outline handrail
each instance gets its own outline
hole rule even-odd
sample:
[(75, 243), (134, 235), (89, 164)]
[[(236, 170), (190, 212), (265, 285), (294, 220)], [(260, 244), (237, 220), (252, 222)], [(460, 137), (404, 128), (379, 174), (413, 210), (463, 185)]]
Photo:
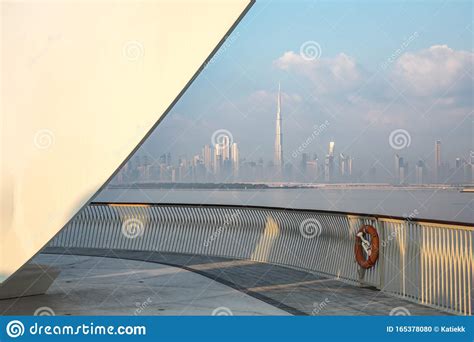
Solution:
[[(471, 225), (434, 220), (417, 220), (389, 216), (313, 210), (231, 205), (123, 203), (102, 203), (94, 202), (76, 215), (60, 234), (50, 242), (49, 247), (65, 247), (170, 252), (214, 256), (263, 262), (296, 268), (333, 276), (356, 285), (361, 284), (373, 286), (388, 294), (458, 314), (472, 315), (474, 229)], [(354, 255), (355, 236), (361, 225), (371, 225), (377, 229), (380, 238), (379, 259), (373, 268), (365, 270), (359, 268)]]
[(146, 206), (177, 207), (187, 207), (220, 208), (233, 208), (237, 209), (240, 208), (278, 210), (301, 212), (306, 212), (330, 214), (343, 215), (349, 215), (356, 216), (379, 219), (390, 219), (404, 221), (428, 223), (440, 224), (452, 226), (465, 226), (474, 229), (474, 223), (444, 220), (425, 218), (410, 218), (401, 216), (378, 214), (372, 214), (359, 212), (343, 211), (337, 211), (317, 209), (312, 209), (290, 208), (270, 206), (249, 205), (227, 204), (214, 204), (178, 203), (160, 203), (138, 202), (99, 202), (95, 201), (90, 203), (91, 206), (97, 205), (120, 206), (141, 206), (148, 207)]

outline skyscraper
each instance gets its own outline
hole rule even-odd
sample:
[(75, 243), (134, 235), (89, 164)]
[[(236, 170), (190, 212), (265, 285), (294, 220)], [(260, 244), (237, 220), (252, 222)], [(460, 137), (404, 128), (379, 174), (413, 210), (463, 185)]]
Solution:
[(334, 181), (334, 152), (335, 142), (331, 141), (329, 144), (329, 149), (325, 162), (325, 180), (326, 182), (330, 182)]
[(233, 143), (231, 148), (231, 152), (232, 168), (234, 179), (236, 179), (239, 175), (239, 152), (237, 143)]
[(435, 144), (435, 171), (435, 181), (440, 183), (441, 179), (441, 141), (439, 140), (437, 140)]
[(231, 144), (229, 136), (225, 135), (221, 138), (220, 144), (222, 153), (222, 160), (225, 161), (229, 160), (230, 158), (230, 148), (231, 148), (230, 144)]
[(207, 171), (210, 172), (212, 171), (212, 150), (210, 145), (205, 145), (202, 152), (203, 156), (204, 164)]
[(424, 183), (424, 179), (425, 167), (424, 162), (421, 160), (419, 160), (416, 165), (415, 170), (416, 182), (419, 186), (420, 185)]
[(349, 157), (346, 157), (346, 174), (351, 177), (352, 175), (352, 166), (353, 160), (351, 156), (347, 156)]
[(330, 158), (332, 158), (328, 155), (327, 154), (324, 163), (324, 178), (325, 182), (330, 182), (331, 180), (331, 168), (330, 170), (331, 165)]
[(275, 141), (274, 152), (274, 164), (278, 171), (278, 172), (282, 173), (284, 161), (283, 163), (283, 151), (282, 147), (283, 141), (282, 127), (281, 104), (281, 93), (280, 82), (279, 84), (277, 102), (277, 106), (276, 129)]
[(222, 158), (222, 154), (221, 145), (219, 144), (215, 144), (214, 147), (214, 158), (213, 162), (214, 172), (215, 175), (219, 175), (221, 170)]
[(395, 184), (399, 183), (400, 175), (400, 168), (403, 163), (403, 158), (401, 157), (397, 154), (395, 154), (394, 165), (394, 182)]
[(341, 176), (343, 178), (346, 174), (346, 169), (347, 165), (346, 162), (346, 158), (343, 153), (340, 153), (339, 158), (339, 176)]
[(329, 144), (329, 156), (334, 156), (334, 150), (335, 142), (333, 141), (332, 140)]

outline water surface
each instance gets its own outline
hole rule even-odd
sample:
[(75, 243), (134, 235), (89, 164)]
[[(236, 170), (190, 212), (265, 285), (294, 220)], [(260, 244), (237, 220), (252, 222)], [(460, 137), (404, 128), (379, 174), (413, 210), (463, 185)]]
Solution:
[(357, 189), (282, 189), (246, 190), (195, 190), (139, 189), (105, 189), (94, 201), (116, 202), (174, 203), (248, 205), (340, 211), (398, 216), (409, 216), (413, 218), (421, 218), (474, 223), (474, 193), (461, 193), (457, 190), (425, 189), (421, 190), (387, 189), (379, 190)]

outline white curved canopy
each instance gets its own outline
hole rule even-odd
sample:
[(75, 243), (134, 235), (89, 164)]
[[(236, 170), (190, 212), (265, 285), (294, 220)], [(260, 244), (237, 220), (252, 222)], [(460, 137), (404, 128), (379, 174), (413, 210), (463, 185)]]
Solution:
[(0, 281), (15, 272), (46, 244), (91, 198), (108, 179), (150, 130), (249, 4), (247, 0), (214, 1), (210, 0), (188, 1), (130, 1), (53, 1), (49, 2), (11, 1), (1, 3), (1, 128)]

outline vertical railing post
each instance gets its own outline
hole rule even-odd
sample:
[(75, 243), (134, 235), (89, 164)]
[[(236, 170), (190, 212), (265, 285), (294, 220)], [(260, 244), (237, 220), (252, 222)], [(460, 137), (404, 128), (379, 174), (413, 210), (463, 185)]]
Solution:
[(384, 287), (385, 277), (384, 272), (385, 274), (385, 246), (386, 240), (385, 229), (385, 225), (384, 221), (381, 221), (377, 219), (379, 218), (375, 218), (375, 223), (379, 230), (380, 241), (379, 248), (379, 284), (378, 289), (383, 289)]

